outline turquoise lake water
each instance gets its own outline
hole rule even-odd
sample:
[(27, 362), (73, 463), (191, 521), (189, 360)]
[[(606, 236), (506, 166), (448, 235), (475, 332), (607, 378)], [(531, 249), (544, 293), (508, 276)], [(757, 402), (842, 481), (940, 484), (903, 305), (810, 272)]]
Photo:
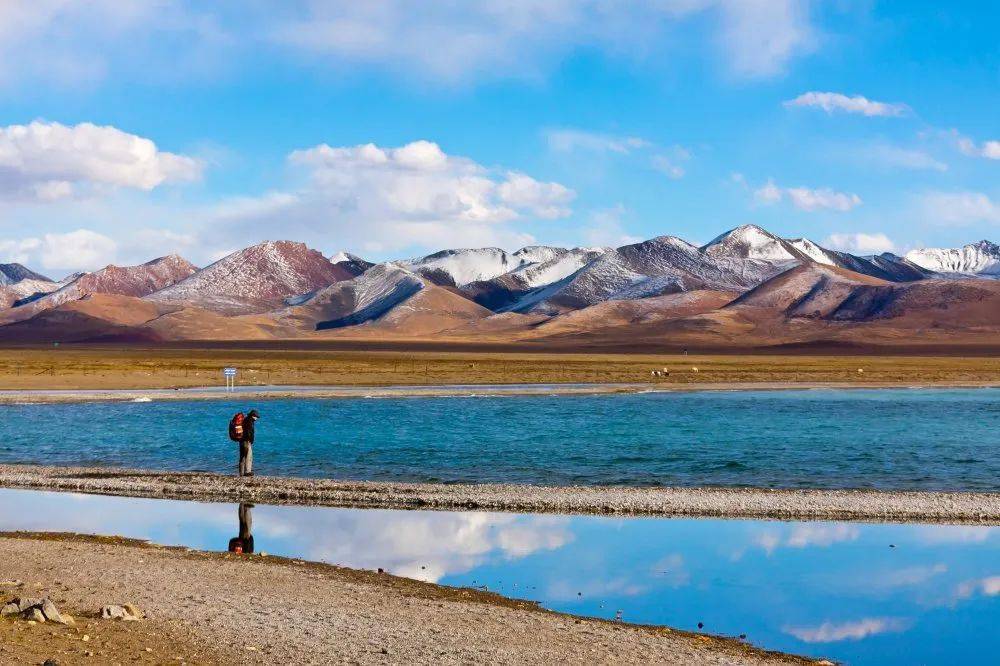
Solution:
[(260, 505), (243, 511), (246, 529), (241, 533), (237, 505), (0, 490), (0, 530), (46, 530), (119, 535), (208, 550), (226, 551), (232, 538), (252, 533), (256, 551), (368, 569), (383, 568), (391, 573), (448, 585), (480, 587), (570, 613), (625, 621), (668, 625), (726, 635), (744, 635), (756, 645), (855, 664), (885, 665), (995, 663), (1000, 643), (1000, 527), (687, 519), (622, 518), (458, 512), (364, 510)]
[(457, 482), (497, 481), (542, 484), (731, 485), (786, 487), (929, 489), (1000, 491), (1000, 390), (880, 389), (665, 393), (571, 396), (441, 397), (265, 400), (255, 404), (232, 401), (201, 401), (11, 405), (0, 407), (0, 462), (115, 466), (229, 472), (235, 468), (236, 446), (225, 437), (228, 419), (236, 410), (260, 409), (255, 459), (256, 473), (335, 478)]

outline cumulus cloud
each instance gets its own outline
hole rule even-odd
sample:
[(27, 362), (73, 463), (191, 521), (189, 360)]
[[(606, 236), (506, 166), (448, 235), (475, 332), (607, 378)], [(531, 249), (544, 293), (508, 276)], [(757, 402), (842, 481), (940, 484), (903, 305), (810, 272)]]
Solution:
[(88, 191), (103, 187), (112, 188), (123, 187), (149, 191), (164, 183), (197, 179), (202, 171), (200, 162), (192, 158), (159, 150), (153, 141), (112, 127), (83, 123), (73, 126), (37, 121), (28, 124), (0, 127), (0, 197), (17, 200), (50, 201), (69, 197), (81, 190)]
[(965, 155), (995, 160), (1000, 160), (1000, 140), (988, 140), (978, 144), (968, 137), (960, 136), (957, 139), (957, 145), (960, 151)]
[(823, 242), (824, 246), (834, 249), (841, 250), (849, 253), (866, 255), (871, 254), (878, 254), (895, 251), (896, 246), (890, 238), (883, 233), (838, 233), (830, 234)]
[(918, 202), (925, 218), (932, 223), (955, 225), (961, 225), (979, 223), (1000, 223), (1000, 205), (984, 193), (968, 191), (961, 192), (932, 192), (922, 195)]
[(906, 630), (911, 625), (911, 621), (901, 618), (879, 617), (877, 618), (866, 618), (858, 620), (839, 623), (825, 622), (817, 626), (785, 626), (782, 631), (807, 643), (827, 643), (847, 641), (858, 641), (873, 636), (888, 633), (898, 633)]
[(814, 212), (820, 210), (830, 210), (838, 212), (847, 212), (862, 204), (862, 200), (857, 194), (840, 192), (827, 188), (812, 189), (803, 187), (783, 188), (776, 185), (773, 180), (769, 179), (766, 184), (755, 190), (753, 195), (756, 202), (763, 205), (770, 205), (778, 203), (787, 198), (797, 209), (808, 212)]
[(785, 102), (785, 107), (804, 107), (821, 109), (827, 113), (842, 112), (854, 114), (859, 114), (870, 117), (895, 117), (904, 115), (908, 112), (908, 108), (905, 104), (880, 102), (858, 95), (852, 97), (840, 93), (811, 91), (803, 94), (792, 100)]
[(222, 222), (226, 232), (260, 237), (280, 223), (284, 234), (323, 246), (329, 239), (370, 252), (386, 252), (414, 246), (422, 248), (491, 245), (507, 247), (533, 242), (533, 237), (516, 225), (568, 217), (576, 192), (558, 183), (538, 180), (522, 172), (488, 168), (468, 158), (446, 154), (435, 142), (416, 141), (399, 147), (382, 147), (372, 144), (336, 147), (323, 144), (290, 153), (288, 162), (305, 176), (305, 183), (293, 190), (266, 193), (256, 198), (237, 198), (215, 207), (204, 223), (211, 228)]
[(0, 240), (0, 256), (5, 261), (15, 262), (37, 266), (47, 269), (80, 270), (89, 270), (106, 265), (114, 260), (118, 249), (118, 243), (105, 235), (86, 229), (79, 229), (68, 233), (51, 233), (38, 237)]

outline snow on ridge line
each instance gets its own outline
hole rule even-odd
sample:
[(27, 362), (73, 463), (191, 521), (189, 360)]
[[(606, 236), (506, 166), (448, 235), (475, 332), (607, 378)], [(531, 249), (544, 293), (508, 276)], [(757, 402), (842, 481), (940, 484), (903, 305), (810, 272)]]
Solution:
[(912, 250), (905, 255), (905, 259), (926, 269), (944, 273), (958, 273), (992, 275), (1000, 275), (1000, 245), (984, 240), (976, 243), (972, 243), (959, 248), (927, 248)]

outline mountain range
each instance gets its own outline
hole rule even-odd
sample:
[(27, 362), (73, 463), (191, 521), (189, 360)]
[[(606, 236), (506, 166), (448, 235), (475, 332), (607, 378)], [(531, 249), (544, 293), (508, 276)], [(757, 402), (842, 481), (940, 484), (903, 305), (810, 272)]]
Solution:
[(700, 247), (670, 235), (618, 247), (570, 248), (531, 246), (510, 252), (497, 248), (449, 249), (422, 257), (377, 263), (342, 252), (329, 258), (299, 242), (270, 241), (237, 251), (202, 269), (173, 254), (134, 267), (111, 266), (55, 281), (18, 264), (0, 264), (0, 341), (25, 342), (255, 340), (424, 340), (611, 348), (670, 347), (723, 348), (842, 345), (1000, 345), (1000, 265), (1000, 247), (986, 240), (955, 249), (919, 249), (902, 257), (888, 253), (866, 257), (827, 249), (807, 239), (783, 239), (755, 225), (734, 228)]

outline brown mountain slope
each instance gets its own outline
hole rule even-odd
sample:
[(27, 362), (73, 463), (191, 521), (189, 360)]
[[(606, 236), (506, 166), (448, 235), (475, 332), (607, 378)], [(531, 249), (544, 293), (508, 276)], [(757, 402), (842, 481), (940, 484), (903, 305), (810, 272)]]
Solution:
[(63, 287), (38, 299), (0, 313), (0, 324), (28, 319), (44, 311), (92, 294), (108, 294), (141, 297), (174, 284), (193, 274), (197, 269), (193, 264), (176, 255), (169, 255), (140, 265), (123, 267), (111, 265), (92, 273), (83, 274)]
[(311, 249), (302, 243), (286, 241), (269, 241), (233, 253), (183, 280), (149, 296), (149, 300), (162, 303), (179, 302), (228, 315), (263, 313), (282, 307), (286, 299), (310, 293), (342, 280), (349, 280), (355, 276), (344, 268), (333, 264), (319, 252)]

